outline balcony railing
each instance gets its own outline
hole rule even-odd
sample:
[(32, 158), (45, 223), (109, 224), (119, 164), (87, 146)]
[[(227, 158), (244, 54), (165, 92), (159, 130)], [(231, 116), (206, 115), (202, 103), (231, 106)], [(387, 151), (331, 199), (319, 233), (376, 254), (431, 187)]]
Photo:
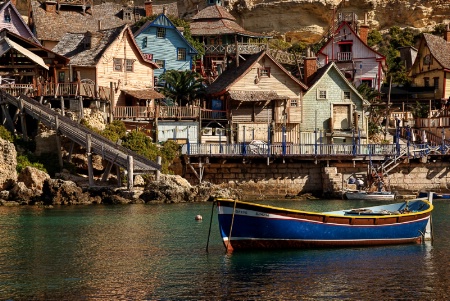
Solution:
[(344, 61), (351, 61), (352, 59), (352, 52), (338, 52), (337, 55), (337, 60), (341, 62)]
[(254, 145), (243, 143), (228, 144), (222, 143), (188, 143), (182, 146), (182, 153), (189, 155), (206, 155), (211, 156), (215, 155), (248, 156), (263, 156), (261, 157), (284, 156), (317, 157), (361, 156), (365, 157), (370, 156), (377, 156), (381, 157), (396, 156), (402, 152), (411, 158), (418, 156), (422, 151), (422, 154), (428, 154), (431, 149), (429, 144), (413, 144), (409, 145), (385, 144), (358, 144), (354, 145), (350, 144), (300, 144), (282, 143)]
[(36, 86), (29, 84), (12, 84), (0, 85), (0, 88), (10, 94), (16, 97), (23, 94), (33, 97), (42, 96), (73, 96), (75, 97), (80, 96), (92, 98), (99, 98), (100, 100), (109, 101), (111, 100), (111, 89), (107, 87), (98, 86), (98, 92), (96, 92), (96, 86), (93, 84), (81, 83), (44, 83)]

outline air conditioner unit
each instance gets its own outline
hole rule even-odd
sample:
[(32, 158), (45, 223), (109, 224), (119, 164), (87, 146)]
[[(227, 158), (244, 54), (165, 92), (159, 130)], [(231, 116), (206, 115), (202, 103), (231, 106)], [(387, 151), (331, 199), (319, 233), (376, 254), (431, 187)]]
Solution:
[(213, 133), (213, 129), (210, 127), (206, 127), (202, 129), (202, 134), (205, 136), (211, 136)]
[(224, 128), (215, 128), (215, 135), (218, 136), (225, 136), (226, 134), (226, 129)]

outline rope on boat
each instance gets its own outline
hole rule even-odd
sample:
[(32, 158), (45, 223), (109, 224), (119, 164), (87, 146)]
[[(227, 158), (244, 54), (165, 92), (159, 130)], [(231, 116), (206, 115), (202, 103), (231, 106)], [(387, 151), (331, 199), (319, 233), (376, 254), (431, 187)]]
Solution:
[(234, 224), (234, 220), (236, 208), (237, 200), (234, 200), (234, 204), (233, 209), (232, 218), (230, 228), (227, 244), (226, 249), (228, 250), (230, 243), (231, 236), (232, 232), (233, 224)]
[(211, 230), (212, 224), (213, 215), (214, 211), (214, 206), (216, 201), (214, 200), (212, 205), (210, 221), (209, 228), (207, 243), (206, 247), (206, 251), (208, 254), (209, 243)]

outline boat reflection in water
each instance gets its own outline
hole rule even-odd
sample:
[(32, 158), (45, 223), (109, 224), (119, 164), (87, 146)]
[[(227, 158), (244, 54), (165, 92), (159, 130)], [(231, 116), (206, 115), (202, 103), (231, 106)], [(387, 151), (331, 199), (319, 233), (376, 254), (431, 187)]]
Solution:
[(227, 251), (243, 249), (266, 249), (289, 248), (363, 246), (400, 244), (418, 242), (422, 240), (433, 206), (425, 199), (417, 199), (398, 203), (355, 209), (326, 212), (312, 212), (296, 210), (257, 204), (228, 199), (217, 199), (219, 227), (222, 239)]

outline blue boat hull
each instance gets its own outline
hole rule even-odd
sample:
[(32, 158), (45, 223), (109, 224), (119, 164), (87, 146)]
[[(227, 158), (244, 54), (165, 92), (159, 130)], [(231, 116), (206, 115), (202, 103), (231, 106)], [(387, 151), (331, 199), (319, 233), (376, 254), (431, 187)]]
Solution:
[[(442, 193), (444, 194), (433, 193), (433, 199), (450, 199), (450, 193)], [(420, 192), (418, 196), (419, 198), (428, 197), (428, 192)]]
[[(291, 210), (248, 203), (218, 200), (218, 215), (220, 231), (226, 248), (230, 251), (234, 249), (289, 248), (348, 246), (360, 246), (408, 243), (420, 241), (428, 222), (431, 210), (404, 214), (382, 216), (372, 215), (355, 215), (343, 212), (340, 216), (338, 213), (314, 213)], [(433, 207), (426, 202), (428, 209)]]

